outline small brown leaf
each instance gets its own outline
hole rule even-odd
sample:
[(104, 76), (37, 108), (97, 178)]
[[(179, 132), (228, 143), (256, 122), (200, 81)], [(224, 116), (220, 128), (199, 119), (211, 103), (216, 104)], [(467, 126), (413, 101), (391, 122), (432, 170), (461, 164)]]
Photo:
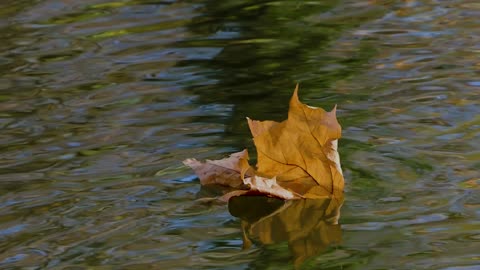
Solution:
[(248, 165), (248, 153), (246, 149), (240, 152), (232, 154), (227, 158), (219, 160), (208, 160), (204, 163), (200, 162), (195, 159), (188, 159), (184, 161), (184, 164), (192, 168), (199, 177), (202, 185), (216, 184), (243, 189), (229, 192), (221, 197), (220, 200), (227, 202), (231, 197), (252, 194), (261, 194), (276, 197), (287, 200), (299, 198), (302, 197), (278, 185), (275, 178), (270, 179), (254, 175), (253, 169)]
[(278, 184), (275, 178), (271, 179), (253, 175), (255, 176), (243, 179), (243, 183), (248, 186), (249, 190), (238, 190), (230, 192), (219, 198), (223, 201), (228, 202), (230, 198), (237, 196), (248, 195), (258, 195), (258, 194), (271, 196), (286, 200), (298, 199), (303, 197), (298, 194), (282, 187)]
[(204, 163), (200, 162), (194, 158), (183, 161), (184, 165), (191, 167), (199, 178), (202, 185), (216, 184), (238, 188), (243, 185), (242, 177), (246, 176), (250, 176), (252, 170), (248, 163), (248, 154), (247, 150), (243, 150), (243, 151), (231, 154), (230, 157), (220, 160), (208, 160)]

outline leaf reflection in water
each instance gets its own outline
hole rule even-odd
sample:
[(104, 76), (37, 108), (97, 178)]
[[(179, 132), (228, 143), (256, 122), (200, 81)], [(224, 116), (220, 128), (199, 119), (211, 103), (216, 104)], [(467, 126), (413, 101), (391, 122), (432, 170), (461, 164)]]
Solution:
[(300, 266), (305, 260), (317, 254), (333, 244), (341, 242), (341, 228), (338, 222), (340, 211), (344, 198), (309, 199), (289, 201), (285, 201), (274, 198), (259, 196), (241, 196), (232, 198), (229, 202), (229, 210), (232, 215), (242, 220), (243, 242), (244, 248), (249, 248), (254, 240), (266, 245), (283, 242), (287, 241), (296, 267)]

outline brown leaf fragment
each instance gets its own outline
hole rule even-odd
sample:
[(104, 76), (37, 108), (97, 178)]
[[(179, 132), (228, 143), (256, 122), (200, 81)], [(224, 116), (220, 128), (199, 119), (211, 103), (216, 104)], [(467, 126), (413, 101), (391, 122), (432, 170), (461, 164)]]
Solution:
[(219, 201), (226, 203), (228, 203), (231, 198), (239, 196), (247, 195), (249, 192), (249, 190), (235, 190), (230, 192), (229, 192), (218, 198)]
[(183, 163), (187, 166), (191, 167), (199, 178), (202, 185), (216, 184), (238, 188), (242, 187), (243, 185), (242, 177), (252, 175), (252, 170), (248, 164), (248, 153), (246, 149), (243, 151), (231, 154), (228, 158), (217, 160), (207, 160), (203, 163), (195, 159), (186, 159)]
[(231, 198), (236, 196), (251, 195), (264, 195), (278, 198), (286, 200), (299, 199), (303, 197), (296, 193), (286, 189), (279, 185), (278, 184), (275, 178), (271, 179), (253, 175), (252, 177), (244, 178), (243, 182), (248, 188), (248, 190), (238, 190), (232, 191), (222, 196), (220, 199), (222, 201), (228, 202)]
[(301, 196), (280, 186), (277, 182), (275, 178), (266, 178), (253, 175), (255, 176), (243, 179), (244, 183), (250, 187), (250, 190), (257, 191), (261, 193), (287, 200), (300, 198)]

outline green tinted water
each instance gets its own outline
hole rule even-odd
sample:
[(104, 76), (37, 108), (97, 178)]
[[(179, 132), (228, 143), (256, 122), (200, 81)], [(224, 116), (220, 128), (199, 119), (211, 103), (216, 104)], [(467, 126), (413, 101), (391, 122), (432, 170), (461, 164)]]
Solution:
[[(0, 4), (0, 269), (293, 269), (299, 251), (286, 238), (268, 242), (262, 236), (254, 238), (251, 247), (243, 250), (245, 221), (231, 215), (227, 206), (194, 201), (205, 194), (192, 172), (180, 163), (187, 157), (216, 159), (243, 148), (253, 148), (245, 118), (281, 120), (286, 116), (288, 100), (296, 82), (301, 82), (301, 99), (309, 104), (330, 109), (338, 103), (338, 118), (344, 129), (339, 148), (346, 179), (346, 201), (341, 210), (340, 225), (317, 238), (316, 233), (302, 235), (304, 243), (322, 243), (326, 235), (342, 242), (324, 247), (320, 244), (303, 245), (315, 249), (302, 264), (302, 269), (480, 269), (480, 104), (480, 5), (474, 1), (206, 1), (109, 1), (26, 0)], [(313, 228), (312, 214), (297, 215), (305, 228)], [(311, 208), (296, 204), (279, 207), (303, 209), (293, 213), (309, 213)], [(282, 216), (280, 224), (270, 230), (287, 234)], [(261, 219), (272, 224), (278, 215)]]

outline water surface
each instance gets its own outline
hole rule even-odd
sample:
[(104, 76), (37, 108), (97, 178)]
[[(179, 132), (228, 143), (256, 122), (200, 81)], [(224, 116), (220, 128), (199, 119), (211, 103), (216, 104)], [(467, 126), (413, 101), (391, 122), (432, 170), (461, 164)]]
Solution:
[(189, 157), (216, 159), (246, 148), (255, 153), (245, 118), (281, 120), (286, 117), (288, 100), (296, 82), (300, 82), (302, 102), (329, 109), (338, 104), (338, 119), (344, 128), (339, 147), (346, 180), (346, 199), (341, 211), (341, 241), (316, 252), (299, 266), (304, 269), (480, 269), (480, 104), (480, 5), (474, 1), (365, 1), (174, 1), (136, 0), (116, 1), (24, 0), (0, 4), (0, 268), (10, 269), (294, 269), (296, 255), (286, 241), (267, 243), (258, 238), (245, 250), (241, 219), (231, 215), (227, 206), (195, 201), (204, 195), (194, 174), (180, 162)]

